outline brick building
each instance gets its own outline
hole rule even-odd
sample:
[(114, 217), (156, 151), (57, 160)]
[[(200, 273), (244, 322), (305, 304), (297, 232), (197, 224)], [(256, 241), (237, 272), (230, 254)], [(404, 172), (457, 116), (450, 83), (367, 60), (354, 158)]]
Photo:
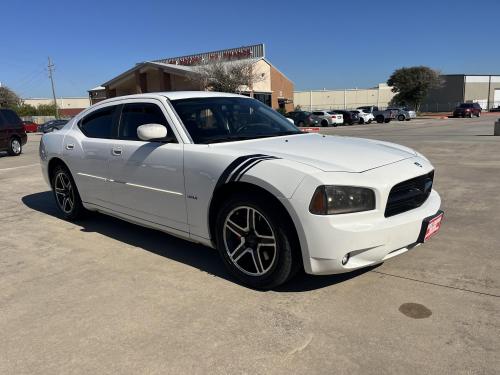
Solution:
[(254, 73), (259, 79), (248, 87), (240, 87), (241, 94), (251, 96), (276, 109), (283, 108), (289, 111), (293, 109), (293, 96), (294, 86), (292, 81), (290, 80), (267, 60), (265, 56), (265, 48), (263, 44), (254, 45), (177, 57), (166, 58), (138, 63), (133, 67), (104, 83), (99, 87), (89, 90), (89, 96), (92, 103), (108, 98), (139, 93), (167, 91), (201, 90), (202, 86), (196, 79), (196, 69), (194, 65), (210, 61), (219, 61), (230, 63), (236, 61), (250, 61), (253, 65)]

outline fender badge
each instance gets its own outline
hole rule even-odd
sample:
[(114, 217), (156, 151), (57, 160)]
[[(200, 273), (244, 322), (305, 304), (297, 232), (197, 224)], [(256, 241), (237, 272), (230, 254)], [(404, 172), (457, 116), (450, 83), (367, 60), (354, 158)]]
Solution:
[(420, 163), (416, 162), (414, 162), (415, 165), (422, 168), (422, 165)]

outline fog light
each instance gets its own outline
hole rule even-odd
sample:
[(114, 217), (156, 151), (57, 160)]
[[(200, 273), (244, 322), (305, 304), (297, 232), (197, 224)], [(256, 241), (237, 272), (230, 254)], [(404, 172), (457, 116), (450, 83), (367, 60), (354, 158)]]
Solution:
[(341, 263), (342, 261), (342, 265), (346, 265), (349, 260), (350, 256), (349, 253), (347, 254), (343, 257)]

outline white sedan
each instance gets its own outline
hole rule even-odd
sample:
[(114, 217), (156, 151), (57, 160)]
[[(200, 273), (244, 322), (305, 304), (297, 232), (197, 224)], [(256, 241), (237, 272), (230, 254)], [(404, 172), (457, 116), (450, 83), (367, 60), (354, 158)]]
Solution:
[(361, 109), (357, 109), (352, 111), (350, 111), (358, 114), (360, 119), (359, 124), (370, 124), (373, 120), (374, 122), (374, 116), (372, 113), (366, 112), (365, 112)]
[(280, 114), (256, 100), (240, 95), (208, 92), (171, 92), (118, 97), (103, 101), (89, 108), (74, 118), (60, 131), (43, 135), (40, 145), (40, 153), (43, 175), (53, 191), (57, 207), (68, 220), (76, 220), (89, 211), (97, 211), (209, 246), (217, 249), (229, 271), (241, 281), (254, 288), (269, 289), (285, 282), (302, 268), (309, 274), (341, 273), (376, 264), (403, 253), (424, 242), (437, 232), (441, 224), (440, 197), (433, 188), (434, 169), (426, 158), (409, 148), (381, 141), (303, 133)]
[(335, 127), (344, 123), (343, 115), (341, 114), (331, 113), (331, 111), (326, 111), (322, 110), (320, 111), (313, 111), (312, 114), (317, 117), (320, 122), (320, 125), (323, 127), (333, 126)]

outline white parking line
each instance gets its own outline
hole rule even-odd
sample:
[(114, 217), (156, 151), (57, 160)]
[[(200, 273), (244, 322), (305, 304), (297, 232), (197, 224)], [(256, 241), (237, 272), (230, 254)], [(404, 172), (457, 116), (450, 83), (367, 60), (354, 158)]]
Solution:
[(4, 168), (0, 168), (0, 172), (3, 171), (13, 170), (22, 168), (26, 168), (36, 166), (40, 166), (40, 164), (38, 163), (34, 164), (27, 165), (15, 167)]

